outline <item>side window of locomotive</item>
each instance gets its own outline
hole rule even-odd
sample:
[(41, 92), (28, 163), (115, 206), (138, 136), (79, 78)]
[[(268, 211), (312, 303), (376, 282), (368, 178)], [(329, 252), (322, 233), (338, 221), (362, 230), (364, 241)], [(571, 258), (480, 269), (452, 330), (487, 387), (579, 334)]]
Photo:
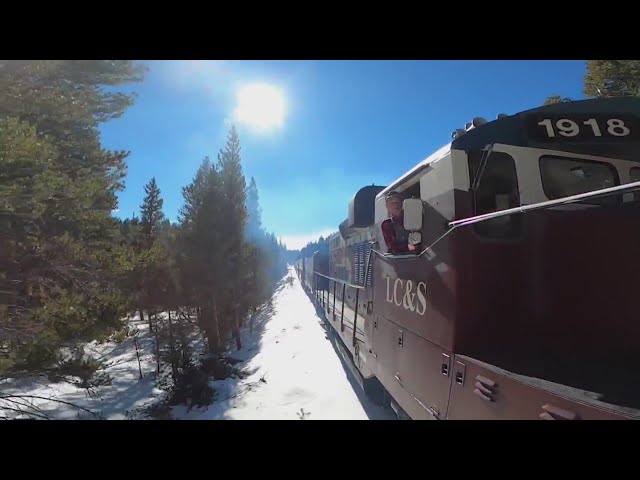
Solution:
[[(611, 187), (619, 185), (618, 173), (613, 165), (604, 162), (553, 156), (542, 156), (539, 161), (543, 189), (546, 196), (551, 200)], [(584, 203), (595, 205), (607, 205), (618, 204), (621, 200), (621, 195), (608, 197), (584, 200)]]
[(409, 198), (420, 198), (420, 183), (418, 182), (412, 186), (406, 189), (402, 192), (403, 200)]
[[(629, 172), (630, 176), (630, 180), (631, 182), (635, 182), (640, 181), (640, 167), (632, 167)], [(640, 201), (640, 191), (636, 191), (632, 194), (634, 195), (634, 200), (636, 201)]]
[[(475, 214), (480, 215), (520, 206), (520, 199), (515, 162), (509, 154), (501, 152), (492, 152), (482, 173), (474, 196)], [(474, 229), (479, 235), (492, 238), (511, 238), (519, 235), (521, 231), (521, 215), (515, 214), (485, 221), (474, 225)], [(480, 164), (481, 155), (472, 155), (470, 159), (470, 171), (472, 179), (476, 177)]]

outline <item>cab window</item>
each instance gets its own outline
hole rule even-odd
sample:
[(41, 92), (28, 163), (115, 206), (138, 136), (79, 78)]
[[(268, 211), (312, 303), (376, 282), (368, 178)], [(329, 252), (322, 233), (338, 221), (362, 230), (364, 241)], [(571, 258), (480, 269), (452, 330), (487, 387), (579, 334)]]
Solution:
[[(612, 164), (589, 160), (552, 156), (542, 156), (539, 161), (543, 189), (546, 196), (552, 200), (615, 186), (620, 184), (616, 169)], [(583, 200), (584, 203), (595, 205), (606, 205), (619, 203), (621, 199), (619, 195), (601, 198)]]
[[(512, 156), (503, 152), (492, 152), (488, 158), (483, 171), (479, 172), (482, 155), (482, 151), (469, 157), (470, 177), (473, 181), (480, 174), (479, 182), (474, 193), (474, 206), (475, 214), (479, 215), (514, 208), (520, 206), (520, 199), (515, 162)], [(522, 227), (521, 214), (514, 214), (478, 223), (473, 226), (478, 235), (494, 238), (510, 238), (519, 235)]]

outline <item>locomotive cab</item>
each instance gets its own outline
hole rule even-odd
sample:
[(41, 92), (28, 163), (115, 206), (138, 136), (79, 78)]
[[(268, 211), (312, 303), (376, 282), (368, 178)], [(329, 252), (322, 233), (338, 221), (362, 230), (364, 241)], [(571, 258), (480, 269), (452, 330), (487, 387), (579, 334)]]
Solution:
[[(616, 383), (638, 386), (640, 323), (633, 320), (638, 315), (632, 298), (640, 287), (640, 256), (634, 254), (634, 246), (640, 242), (640, 205), (634, 192), (628, 191), (561, 204), (552, 204), (525, 214), (516, 212), (468, 226), (455, 234), (460, 270), (459, 321), (461, 328), (455, 342), (460, 350), (506, 368), (586, 389), (617, 391)], [(629, 184), (637, 164), (634, 160), (574, 153), (568, 149), (546, 149), (509, 145), (495, 145), (486, 162), (485, 176), (471, 192), (464, 210), (473, 208), (476, 215), (534, 206), (577, 195)], [(476, 156), (469, 155), (471, 179), (478, 175)]]
[[(477, 149), (472, 147), (474, 138), (460, 139), (469, 163), (469, 187), (457, 208), (458, 218), (476, 217), (477, 223), (461, 221), (462, 228), (452, 234), (458, 268), (458, 286), (455, 348), (458, 352), (527, 377), (541, 379), (591, 393), (592, 398), (605, 403), (608, 409), (640, 408), (640, 324), (634, 297), (640, 286), (640, 257), (634, 247), (640, 240), (640, 206), (636, 182), (640, 147), (639, 102), (635, 99), (588, 100), (523, 112), (502, 126), (502, 138), (486, 129), (474, 132), (476, 137), (491, 134), (496, 142)], [(483, 215), (494, 218), (477, 219)]]

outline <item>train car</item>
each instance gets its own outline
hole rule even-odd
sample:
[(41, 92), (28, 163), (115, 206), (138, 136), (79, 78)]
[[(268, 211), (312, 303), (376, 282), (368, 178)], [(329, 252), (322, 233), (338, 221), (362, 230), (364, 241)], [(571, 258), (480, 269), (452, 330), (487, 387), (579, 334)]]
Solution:
[[(640, 419), (640, 332), (639, 311), (635, 296), (640, 289), (640, 257), (635, 250), (640, 241), (640, 99), (630, 97), (586, 100), (545, 106), (512, 115), (501, 115), (490, 123), (480, 118), (453, 132), (453, 140), (386, 187), (368, 186), (359, 190), (349, 204), (348, 218), (330, 238), (327, 274), (307, 270), (303, 282), (312, 286), (319, 275), (329, 281), (319, 288), (328, 322), (339, 336), (365, 391), (382, 393), (401, 419)], [(404, 228), (417, 248), (415, 253), (395, 255), (388, 252), (379, 228), (388, 217), (384, 199), (389, 191), (398, 192), (404, 200)]]
[(329, 255), (325, 252), (316, 251), (312, 255), (298, 259), (299, 265), (296, 269), (303, 285), (308, 291), (313, 292), (319, 289), (326, 289), (328, 286), (328, 282), (327, 278), (329, 271)]
[(304, 258), (299, 258), (294, 261), (294, 268), (299, 278), (302, 279), (304, 278), (304, 269), (303, 271), (304, 263)]

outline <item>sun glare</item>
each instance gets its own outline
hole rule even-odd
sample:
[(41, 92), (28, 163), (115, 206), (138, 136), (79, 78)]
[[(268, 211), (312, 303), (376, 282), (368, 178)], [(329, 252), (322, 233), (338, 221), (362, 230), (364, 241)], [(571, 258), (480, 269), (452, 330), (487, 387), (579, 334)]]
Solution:
[(242, 87), (237, 94), (237, 104), (234, 116), (237, 121), (247, 125), (259, 131), (265, 131), (280, 127), (284, 124), (285, 108), (285, 103), (283, 94), (278, 88), (265, 84), (252, 84)]

